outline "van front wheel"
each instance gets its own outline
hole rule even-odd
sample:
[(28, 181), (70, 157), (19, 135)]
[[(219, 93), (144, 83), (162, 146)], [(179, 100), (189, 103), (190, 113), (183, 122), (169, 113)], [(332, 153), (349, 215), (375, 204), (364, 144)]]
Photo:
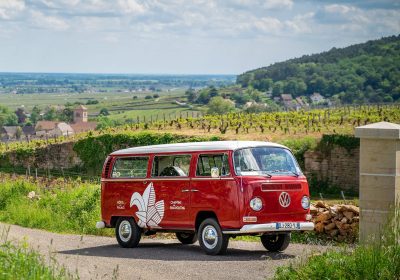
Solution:
[(287, 233), (283, 234), (276, 234), (268, 235), (270, 234), (265, 234), (260, 237), (263, 245), (268, 251), (275, 252), (284, 251), (288, 246), (290, 242), (291, 237), (290, 233)]
[(126, 248), (130, 248), (137, 247), (141, 238), (141, 230), (137, 225), (133, 218), (125, 217), (120, 217), (117, 222), (116, 225), (115, 231), (117, 240), (120, 246)]
[(208, 218), (201, 223), (198, 232), (198, 238), (200, 246), (204, 250), (206, 254), (211, 255), (225, 254), (228, 246), (229, 240), (229, 236), (222, 233), (221, 228), (218, 223), (214, 218)]
[(195, 233), (191, 233), (177, 232), (176, 235), (177, 239), (183, 244), (191, 244), (195, 243), (197, 239), (197, 235)]

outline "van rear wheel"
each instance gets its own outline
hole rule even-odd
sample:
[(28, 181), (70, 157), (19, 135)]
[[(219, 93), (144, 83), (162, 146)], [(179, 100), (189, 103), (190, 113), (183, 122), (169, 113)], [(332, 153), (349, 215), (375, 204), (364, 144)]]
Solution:
[(197, 235), (194, 233), (177, 232), (176, 235), (177, 239), (183, 244), (192, 244), (196, 242), (197, 240)]
[(222, 233), (221, 228), (215, 218), (208, 218), (201, 223), (198, 232), (198, 238), (200, 246), (204, 250), (206, 254), (211, 255), (220, 255), (225, 254), (228, 246), (229, 240), (229, 236)]
[(268, 251), (275, 252), (284, 251), (288, 246), (290, 242), (291, 237), (290, 233), (287, 233), (283, 234), (265, 234), (260, 237), (261, 241), (263, 245)]
[(137, 247), (140, 241), (141, 237), (142, 230), (138, 227), (134, 219), (129, 217), (120, 217), (117, 222), (115, 230), (116, 234), (116, 238), (120, 246), (126, 248), (130, 248)]

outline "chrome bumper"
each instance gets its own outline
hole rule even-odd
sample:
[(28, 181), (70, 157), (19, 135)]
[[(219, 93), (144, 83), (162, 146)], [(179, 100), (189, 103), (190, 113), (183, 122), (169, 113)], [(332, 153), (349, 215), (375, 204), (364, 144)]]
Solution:
[(300, 231), (310, 231), (314, 230), (314, 223), (312, 222), (297, 222), (298, 226), (297, 228), (278, 228), (277, 223), (255, 224), (244, 225), (240, 230), (227, 231), (223, 231), (224, 234), (240, 234), (255, 233), (276, 232)]

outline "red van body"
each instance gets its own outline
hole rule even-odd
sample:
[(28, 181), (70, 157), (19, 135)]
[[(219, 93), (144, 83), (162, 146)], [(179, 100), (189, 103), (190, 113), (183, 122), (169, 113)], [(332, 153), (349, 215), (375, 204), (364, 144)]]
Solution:
[(153, 234), (160, 231), (176, 232), (179, 240), (186, 244), (195, 242), (198, 236), (200, 245), (210, 254), (225, 253), (229, 238), (239, 235), (261, 235), (261, 240), (267, 249), (273, 251), (280, 251), (285, 249), (289, 243), (291, 231), (313, 230), (314, 226), (309, 213), (309, 191), (307, 182), (292, 154), (287, 147), (275, 143), (250, 141), (219, 141), (211, 142), (181, 143), (138, 147), (117, 151), (109, 155), (104, 164), (101, 183), (101, 201), (102, 221), (97, 223), (97, 227), (115, 227), (118, 242), (124, 247), (134, 247), (138, 244), (141, 234)]

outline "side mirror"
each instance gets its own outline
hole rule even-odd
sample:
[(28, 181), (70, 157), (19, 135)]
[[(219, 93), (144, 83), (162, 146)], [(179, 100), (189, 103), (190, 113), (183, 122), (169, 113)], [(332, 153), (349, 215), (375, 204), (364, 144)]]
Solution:
[(211, 177), (214, 178), (219, 178), (219, 176), (220, 176), (218, 167), (212, 167), (211, 170)]

